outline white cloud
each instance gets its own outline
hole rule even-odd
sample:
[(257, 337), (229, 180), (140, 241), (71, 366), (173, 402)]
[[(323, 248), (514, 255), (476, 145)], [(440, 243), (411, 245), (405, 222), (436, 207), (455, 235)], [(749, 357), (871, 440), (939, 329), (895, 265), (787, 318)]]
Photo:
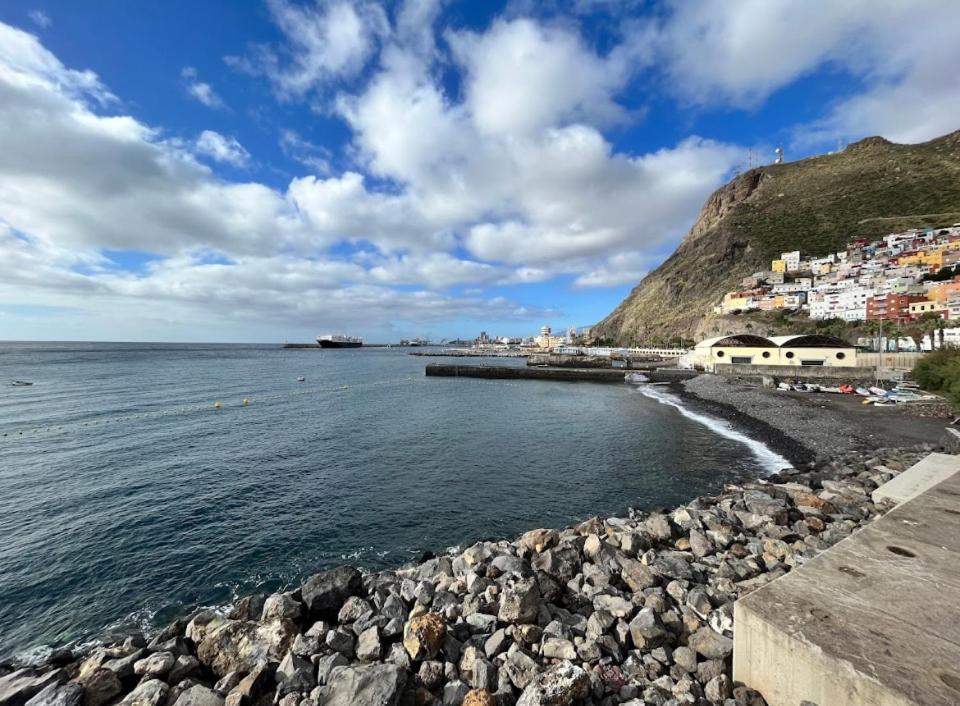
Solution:
[(770, 94), (821, 68), (847, 73), (863, 84), (854, 95), (837, 102), (820, 122), (801, 129), (806, 141), (879, 134), (894, 140), (917, 141), (928, 139), (956, 128), (955, 114), (960, 101), (956, 67), (960, 64), (960, 45), (956, 40), (956, 27), (960, 25), (960, 5), (952, 0), (847, 0), (838, 3), (831, 0), (732, 0), (720, 3), (706, 0), (673, 3), (670, 15), (654, 32), (659, 61), (667, 77), (666, 88), (691, 103), (754, 107), (760, 105)]
[(195, 147), (198, 154), (204, 155), (216, 161), (226, 163), (236, 167), (247, 167), (250, 162), (250, 155), (244, 147), (233, 137), (228, 137), (211, 130), (204, 130), (196, 140)]
[(574, 286), (580, 288), (620, 286), (639, 282), (646, 274), (650, 267), (652, 258), (647, 254), (640, 252), (627, 252), (617, 254), (609, 258), (594, 269), (584, 273), (575, 279)]
[(257, 46), (249, 57), (227, 57), (228, 64), (251, 73), (267, 75), (282, 98), (296, 98), (324, 88), (334, 80), (356, 76), (374, 55), (380, 39), (389, 32), (389, 24), (385, 13), (379, 4), (373, 2), (338, 0), (317, 0), (311, 3), (301, 4), (283, 0), (269, 0), (271, 15), (285, 37), (287, 44), (280, 48)]
[(563, 29), (550, 29), (530, 19), (518, 19), (509, 22), (497, 21), (485, 34), (466, 32), (449, 34), (448, 39), (455, 57), (464, 67), (467, 77), (467, 104), (478, 130), (484, 133), (522, 135), (567, 122), (607, 123), (623, 118), (625, 112), (613, 99), (614, 92), (622, 86), (628, 77), (630, 66), (625, 62), (600, 57), (583, 45), (578, 35)]
[(332, 155), (329, 149), (306, 140), (293, 129), (283, 129), (280, 133), (280, 145), (284, 154), (312, 170), (316, 175), (327, 175), (331, 173), (330, 159)]
[(210, 84), (198, 81), (189, 83), (186, 89), (188, 94), (204, 105), (210, 108), (221, 108), (225, 105), (222, 99), (214, 90)]
[(39, 9), (31, 10), (28, 15), (31, 21), (39, 27), (45, 29), (52, 25), (52, 21), (46, 13)]

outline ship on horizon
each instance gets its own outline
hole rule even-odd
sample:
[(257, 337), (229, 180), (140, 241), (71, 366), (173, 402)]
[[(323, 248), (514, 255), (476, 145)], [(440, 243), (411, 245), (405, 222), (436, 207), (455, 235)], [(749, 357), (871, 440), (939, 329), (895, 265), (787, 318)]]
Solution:
[(321, 348), (357, 348), (363, 346), (363, 338), (336, 334), (327, 334), (316, 337), (317, 342)]

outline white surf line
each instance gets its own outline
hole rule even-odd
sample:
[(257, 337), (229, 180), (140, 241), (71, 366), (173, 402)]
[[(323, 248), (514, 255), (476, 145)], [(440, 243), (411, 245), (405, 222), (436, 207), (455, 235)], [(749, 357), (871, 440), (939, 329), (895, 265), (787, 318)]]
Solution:
[(641, 394), (662, 404), (676, 408), (682, 415), (703, 425), (720, 435), (743, 444), (748, 448), (753, 455), (770, 474), (785, 468), (792, 468), (793, 464), (764, 444), (734, 429), (729, 422), (696, 412), (684, 405), (680, 399), (673, 395), (662, 391), (654, 386), (640, 384), (631, 387)]

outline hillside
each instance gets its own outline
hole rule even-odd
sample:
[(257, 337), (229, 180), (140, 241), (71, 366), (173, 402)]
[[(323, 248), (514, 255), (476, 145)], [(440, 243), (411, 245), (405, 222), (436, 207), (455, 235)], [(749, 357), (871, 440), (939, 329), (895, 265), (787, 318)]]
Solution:
[(864, 139), (839, 152), (785, 164), (760, 167), (744, 173), (710, 195), (697, 220), (674, 254), (639, 283), (613, 313), (593, 328), (596, 339), (624, 344), (664, 341), (677, 336), (702, 337), (750, 325), (745, 321), (727, 321), (710, 313), (726, 291), (737, 288), (742, 277), (769, 267), (769, 261), (784, 251), (797, 250), (819, 256), (843, 248), (851, 239), (878, 237), (897, 230), (960, 221), (960, 130), (923, 144), (899, 145), (878, 137)]

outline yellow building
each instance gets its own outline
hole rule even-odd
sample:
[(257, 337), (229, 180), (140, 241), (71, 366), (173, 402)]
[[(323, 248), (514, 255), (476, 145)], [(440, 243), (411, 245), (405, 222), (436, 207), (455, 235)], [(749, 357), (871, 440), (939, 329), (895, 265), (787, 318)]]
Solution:
[(809, 366), (852, 367), (857, 366), (857, 356), (855, 347), (843, 340), (833, 336), (812, 334), (802, 335), (775, 336), (769, 339), (778, 347), (778, 365)]
[(703, 340), (696, 345), (691, 356), (691, 361), (695, 367), (714, 372), (717, 365), (792, 366), (813, 366), (852, 367), (857, 365), (856, 349), (850, 344), (836, 337), (819, 335), (802, 335), (767, 337), (748, 334), (740, 334)]
[(781, 259), (776, 259), (771, 261), (771, 272), (784, 273), (786, 272), (786, 262)]
[(928, 293), (928, 299), (941, 303), (946, 301), (955, 295), (960, 293), (960, 282), (950, 281), (931, 287)]
[(941, 302), (930, 300), (922, 300), (924, 301), (913, 302), (909, 304), (909, 311), (911, 316), (915, 318), (921, 316), (926, 313), (942, 312), (947, 311), (947, 307)]

